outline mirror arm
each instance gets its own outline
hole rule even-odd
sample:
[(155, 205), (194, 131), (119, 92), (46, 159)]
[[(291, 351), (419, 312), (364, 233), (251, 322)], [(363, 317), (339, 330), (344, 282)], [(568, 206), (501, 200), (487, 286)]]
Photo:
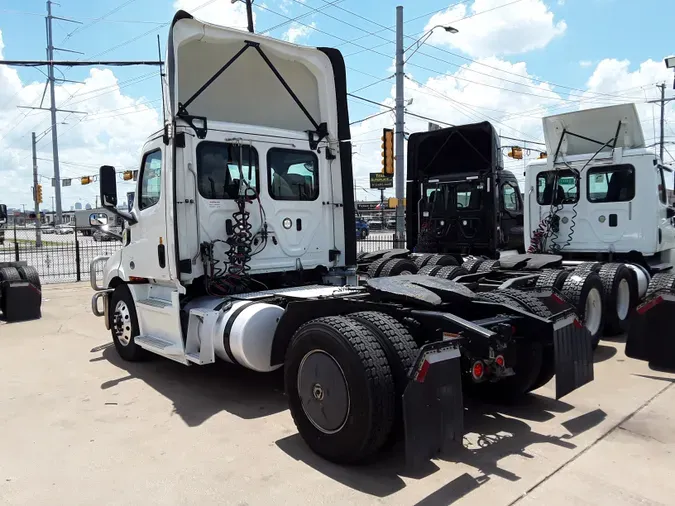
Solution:
[(123, 219), (131, 225), (137, 224), (137, 219), (129, 212), (117, 209), (113, 206), (109, 206), (104, 204), (103, 207)]

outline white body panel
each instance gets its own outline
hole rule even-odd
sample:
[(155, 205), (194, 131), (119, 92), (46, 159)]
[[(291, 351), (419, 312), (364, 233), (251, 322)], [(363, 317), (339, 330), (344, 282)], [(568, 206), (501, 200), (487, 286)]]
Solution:
[[(557, 173), (570, 180), (575, 171), (579, 172), (578, 201), (573, 203), (574, 192), (568, 184), (565, 188), (567, 201), (561, 204), (556, 214), (560, 218), (559, 232), (553, 240), (564, 252), (605, 253), (621, 253), (638, 252), (647, 257), (675, 249), (675, 227), (667, 215), (668, 206), (664, 187), (664, 173), (655, 155), (644, 147), (644, 139), (635, 107), (629, 104), (552, 116), (543, 120), (549, 158), (528, 164), (524, 191), (525, 211), (524, 224), (526, 249), (530, 247), (532, 237), (542, 222), (551, 212), (553, 205), (542, 194), (543, 173)], [(603, 171), (618, 166), (632, 168), (634, 175), (634, 192), (632, 196), (605, 202), (590, 196), (599, 186), (605, 186), (605, 193), (609, 192), (607, 179), (603, 179)], [(613, 143), (603, 148), (602, 143), (610, 141), (619, 132), (615, 148)], [(600, 144), (576, 137), (570, 133), (598, 140)], [(557, 159), (553, 159), (559, 145), (560, 149)], [(563, 130), (568, 132), (560, 143)], [(633, 190), (627, 186), (623, 189), (628, 192)]]

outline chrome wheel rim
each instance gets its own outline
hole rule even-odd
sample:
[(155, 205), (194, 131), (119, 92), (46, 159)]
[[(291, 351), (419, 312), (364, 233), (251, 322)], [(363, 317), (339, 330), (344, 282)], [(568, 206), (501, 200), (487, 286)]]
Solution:
[(600, 327), (602, 316), (602, 301), (600, 293), (597, 288), (592, 288), (588, 294), (585, 305), (585, 325), (592, 335), (596, 335)]
[(297, 382), (297, 389), (303, 411), (308, 419), (316, 429), (326, 434), (333, 434), (339, 432), (345, 425), (350, 413), (350, 399), (348, 387), (344, 372), (334, 357), (322, 350), (313, 350), (306, 354), (303, 358), (298, 369)]
[(617, 292), (616, 305), (616, 309), (619, 320), (624, 321), (627, 317), (629, 312), (630, 304), (630, 287), (628, 282), (625, 278), (620, 281)]
[(113, 327), (118, 340), (122, 346), (127, 346), (130, 344), (132, 337), (132, 328), (130, 311), (125, 301), (121, 300), (117, 302), (113, 315)]

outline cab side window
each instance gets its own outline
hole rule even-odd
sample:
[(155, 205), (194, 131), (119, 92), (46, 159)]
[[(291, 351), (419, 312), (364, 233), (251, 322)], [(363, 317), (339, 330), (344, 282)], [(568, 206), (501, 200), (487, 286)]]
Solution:
[(599, 203), (624, 202), (631, 201), (635, 195), (635, 171), (632, 165), (614, 165), (616, 166), (598, 167), (590, 169), (587, 176), (588, 190), (588, 202)]
[(142, 210), (152, 207), (159, 202), (161, 195), (161, 174), (162, 168), (161, 151), (157, 150), (148, 153), (145, 155), (141, 169), (139, 209)]
[(514, 212), (519, 210), (520, 206), (520, 201), (518, 195), (518, 190), (513, 185), (509, 183), (505, 183), (502, 187), (502, 195), (504, 210)]

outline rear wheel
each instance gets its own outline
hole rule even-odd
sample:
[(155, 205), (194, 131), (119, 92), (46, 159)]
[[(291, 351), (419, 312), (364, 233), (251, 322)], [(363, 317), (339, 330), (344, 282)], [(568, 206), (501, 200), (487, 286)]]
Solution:
[(383, 267), (380, 272), (379, 277), (386, 277), (409, 274), (417, 274), (418, 269), (414, 262), (409, 259), (390, 259)]
[(370, 278), (376, 278), (380, 276), (380, 273), (384, 267), (384, 265), (391, 259), (387, 258), (382, 258), (370, 264), (367, 271)]
[(394, 432), (399, 433), (402, 427), (402, 397), (408, 382), (408, 372), (412, 368), (419, 353), (419, 347), (410, 333), (400, 322), (387, 314), (369, 311), (350, 314), (349, 318), (360, 323), (369, 329), (377, 339), (385, 353), (386, 357), (391, 369), (395, 392), (395, 407)]
[(371, 330), (357, 321), (346, 317), (326, 317), (311, 321), (303, 326), (295, 333), (286, 355), (284, 375), (291, 414), (301, 436), (314, 452), (330, 461), (338, 463), (352, 463), (365, 459), (379, 450), (390, 435), (395, 413), (395, 390), (391, 370), (382, 347)]
[(482, 262), (479, 266), (476, 272), (489, 272), (498, 268), (500, 264), (498, 260), (489, 260)]
[(0, 282), (5, 281), (21, 281), (21, 276), (16, 268), (12, 267), (4, 267), (0, 269)]
[(476, 258), (474, 259), (468, 260), (463, 263), (462, 266), (464, 268), (470, 273), (476, 273), (479, 268), (484, 261), (483, 259)]
[(658, 273), (653, 276), (650, 281), (647, 290), (646, 297), (650, 297), (654, 295), (658, 292), (662, 290), (670, 291), (671, 292), (675, 292), (675, 273), (669, 272)]
[(610, 335), (622, 334), (628, 330), (628, 321), (631, 310), (637, 305), (638, 298), (637, 287), (637, 281), (632, 270), (623, 264), (613, 263), (603, 265), (598, 273), (602, 281), (605, 306), (605, 334)]
[(443, 266), (456, 266), (460, 264), (454, 257), (450, 255), (436, 254), (428, 261), (426, 265)]
[(431, 254), (423, 254), (418, 256), (417, 256), (414, 261), (418, 268), (420, 269), (426, 266), (428, 263), (435, 255)]
[(441, 266), (425, 266), (420, 269), (417, 273), (419, 275), (431, 276), (435, 276), (441, 269), (445, 268)]
[(544, 269), (541, 274), (537, 280), (536, 285), (537, 288), (554, 288), (560, 290), (571, 271), (566, 270)]
[(599, 275), (591, 270), (581, 271), (574, 270), (568, 277), (563, 285), (562, 294), (575, 306), (577, 313), (592, 336), (592, 343), (593, 349), (597, 348), (602, 332), (604, 319), (603, 296), (602, 298), (603, 286)]
[(434, 276), (443, 279), (452, 280), (460, 276), (468, 274), (468, 272), (463, 267), (455, 266), (446, 266), (448, 267), (443, 267), (434, 274)]

